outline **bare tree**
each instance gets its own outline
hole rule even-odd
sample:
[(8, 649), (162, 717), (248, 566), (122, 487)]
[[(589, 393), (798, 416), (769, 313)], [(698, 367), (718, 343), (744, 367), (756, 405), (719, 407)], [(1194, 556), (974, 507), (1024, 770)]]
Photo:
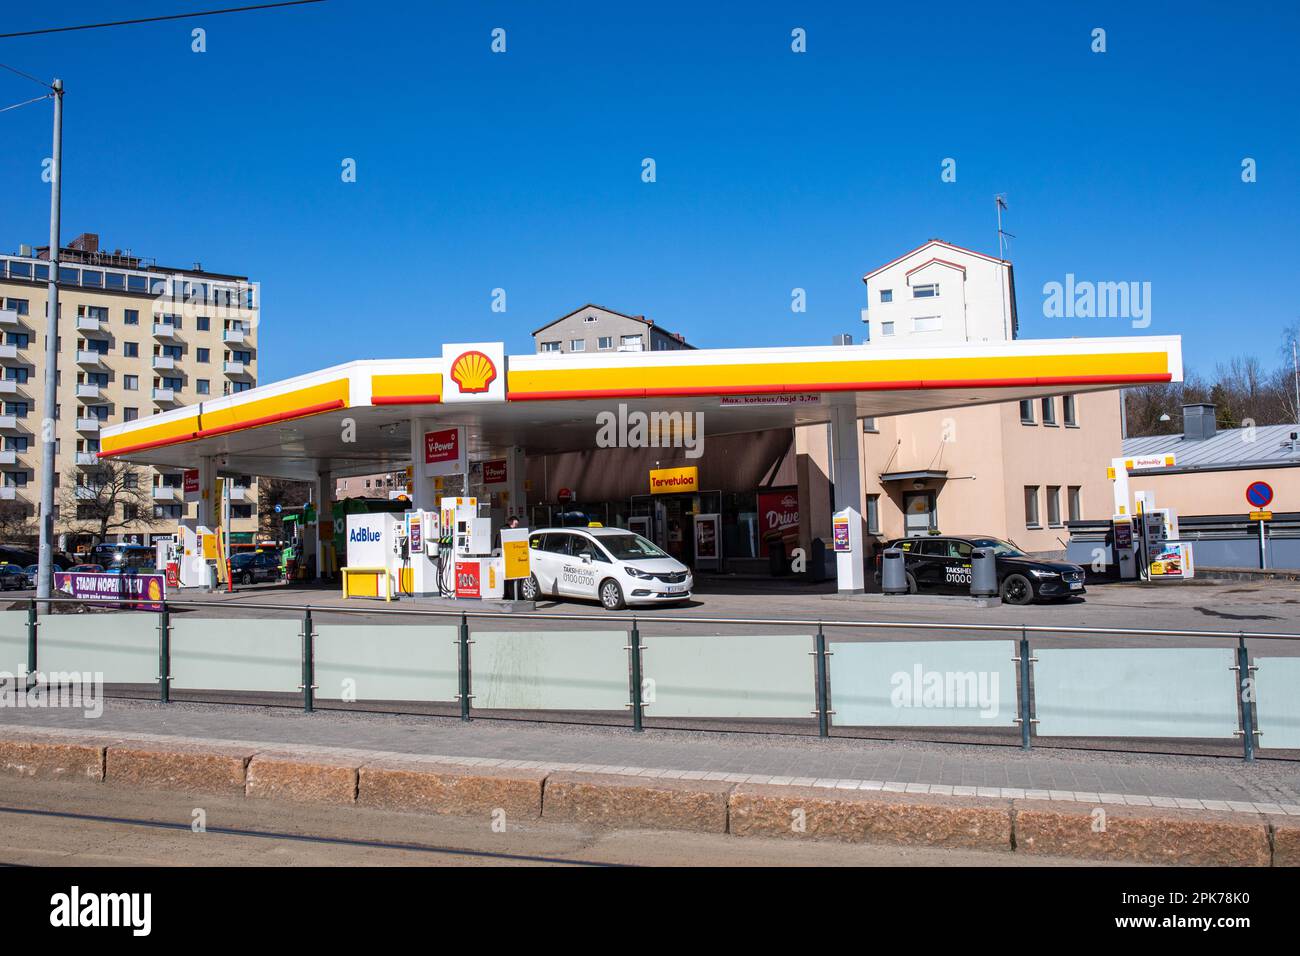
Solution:
[(33, 543), (37, 531), (31, 506), (19, 501), (0, 502), (0, 540), (7, 544), (18, 546), (27, 546)]
[(296, 508), (308, 502), (312, 483), (278, 478), (259, 478), (258, 483), (258, 507), (259, 533), (261, 537), (279, 541), (282, 533), (281, 516), (275, 509), (276, 505), (280, 505), (282, 509)]
[(146, 470), (129, 463), (106, 458), (90, 468), (76, 467), (62, 484), (62, 502), (59, 510), (68, 533), (91, 535), (98, 544), (104, 542), (110, 533), (145, 527), (152, 528), (167, 524), (168, 520), (155, 515), (151, 485)]

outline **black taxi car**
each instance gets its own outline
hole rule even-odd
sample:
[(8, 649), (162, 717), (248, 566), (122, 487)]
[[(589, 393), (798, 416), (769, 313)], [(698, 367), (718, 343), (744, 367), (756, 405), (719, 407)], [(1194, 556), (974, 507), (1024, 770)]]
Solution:
[[(971, 553), (974, 548), (993, 548), (1001, 598), (1004, 603), (1022, 605), (1038, 600), (1063, 600), (1086, 594), (1084, 569), (1075, 564), (1032, 558), (1011, 544), (996, 538), (979, 536), (928, 536), (897, 539), (886, 543), (884, 547), (902, 549), (909, 593), (969, 593), (971, 582)], [(876, 554), (876, 580), (879, 584), (881, 556)]]

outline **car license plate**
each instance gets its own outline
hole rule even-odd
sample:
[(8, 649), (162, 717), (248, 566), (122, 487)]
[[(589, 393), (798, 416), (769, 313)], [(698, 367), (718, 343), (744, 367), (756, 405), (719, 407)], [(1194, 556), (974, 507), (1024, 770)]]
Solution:
[(683, 585), (666, 586), (665, 591), (668, 593), (679, 593), (685, 591), (685, 586)]
[(1072, 590), (1077, 590), (1082, 589), (1083, 585), (1082, 582), (1070, 582), (1068, 587)]

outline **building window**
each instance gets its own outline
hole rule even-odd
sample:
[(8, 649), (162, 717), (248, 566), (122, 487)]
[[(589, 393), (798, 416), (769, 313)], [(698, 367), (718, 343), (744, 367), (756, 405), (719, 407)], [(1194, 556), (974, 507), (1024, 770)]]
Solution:
[(210, 394), (210, 380), (197, 379), (196, 382), (196, 386), (197, 394), (204, 395)]
[(124, 422), (130, 422), (138, 419), (138, 408), (128, 407), (123, 409), (123, 418)]
[(239, 393), (250, 390), (253, 386), (253, 384), (249, 382), (234, 382), (232, 390), (233, 393)]
[(863, 431), (867, 433), (878, 433), (878, 425), (875, 417), (867, 417), (863, 419)]
[(1041, 527), (1040, 520), (1038, 498), (1039, 486), (1024, 486), (1025, 520), (1027, 529), (1036, 529)]
[(1068, 427), (1078, 427), (1076, 397), (1073, 395), (1066, 395), (1062, 397), (1064, 424)]
[(1050, 527), (1061, 527), (1060, 506), (1060, 486), (1047, 486), (1046, 490), (1047, 500), (1047, 513), (1048, 523)]
[(939, 294), (939, 287), (937, 283), (931, 283), (929, 284), (924, 284), (913, 287), (913, 298), (926, 298), (937, 297)]
[(1022, 400), (1019, 402), (1020, 418), (1021, 423), (1029, 425), (1035, 424), (1035, 421), (1032, 400)]
[(123, 386), (124, 390), (133, 391), (138, 389), (138, 375), (127, 375), (123, 376)]
[(893, 298), (892, 289), (884, 289), (880, 291), (880, 296), (879, 301), (882, 303), (891, 303)]
[(639, 351), (643, 349), (643, 336), (639, 335), (624, 335), (620, 337), (620, 350)]
[(139, 310), (128, 309), (124, 311), (124, 321), (126, 325), (139, 325)]
[(197, 361), (201, 363), (208, 363), (210, 360), (210, 349), (206, 348), (196, 348), (197, 356)]
[(130, 358), (138, 357), (139, 353), (139, 345), (135, 342), (123, 342), (123, 356)]
[(572, 339), (570, 342), (570, 352), (581, 352), (585, 351), (585, 339)]
[(1068, 509), (1069, 521), (1073, 522), (1082, 521), (1081, 508), (1081, 486), (1068, 486), (1067, 493)]
[(895, 333), (895, 321), (882, 321), (880, 325), (881, 336), (893, 336)]
[(913, 318), (913, 332), (919, 332), (941, 331), (942, 326), (942, 319), (938, 316), (926, 316)]
[(29, 382), (30, 368), (22, 366), (5, 367), (4, 374), (4, 380), (11, 381), (21, 384)]
[(30, 336), (28, 333), (8, 332), (5, 337), (6, 343), (20, 349), (25, 349), (29, 347), (30, 343)]
[(866, 509), (867, 531), (871, 534), (880, 534), (879, 519), (879, 495), (867, 495), (866, 500)]
[(1043, 424), (1049, 426), (1055, 426), (1057, 423), (1055, 412), (1055, 405), (1054, 398), (1050, 396), (1041, 400)]
[(584, 323), (594, 323), (598, 321), (598, 316), (594, 314), (591, 314), (584, 317)]
[(201, 316), (196, 318), (196, 327), (198, 331), (210, 331), (210, 317), (203, 317)]
[(29, 300), (24, 299), (6, 298), (5, 303), (6, 309), (14, 311), (20, 316), (25, 316), (29, 315)]
[(27, 402), (4, 402), (4, 413), (20, 419), (24, 419), (28, 416), (29, 406)]
[(612, 336), (602, 336), (598, 338), (598, 350), (613, 350), (614, 345)]
[(541, 352), (557, 352), (561, 351), (561, 343), (558, 341), (541, 342)]
[(122, 506), (123, 516), (123, 521), (136, 521), (139, 517), (139, 507), (137, 504), (124, 502)]

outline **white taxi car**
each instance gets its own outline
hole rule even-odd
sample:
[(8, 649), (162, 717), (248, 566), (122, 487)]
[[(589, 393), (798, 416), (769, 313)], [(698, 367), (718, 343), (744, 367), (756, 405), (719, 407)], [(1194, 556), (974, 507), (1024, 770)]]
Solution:
[(646, 538), (626, 530), (614, 528), (549, 528), (530, 532), (529, 540), (530, 577), (521, 582), (520, 596), (526, 601), (545, 596), (598, 600), (607, 610), (619, 610), (630, 604), (658, 604), (683, 601), (690, 599), (693, 582), (690, 570)]

